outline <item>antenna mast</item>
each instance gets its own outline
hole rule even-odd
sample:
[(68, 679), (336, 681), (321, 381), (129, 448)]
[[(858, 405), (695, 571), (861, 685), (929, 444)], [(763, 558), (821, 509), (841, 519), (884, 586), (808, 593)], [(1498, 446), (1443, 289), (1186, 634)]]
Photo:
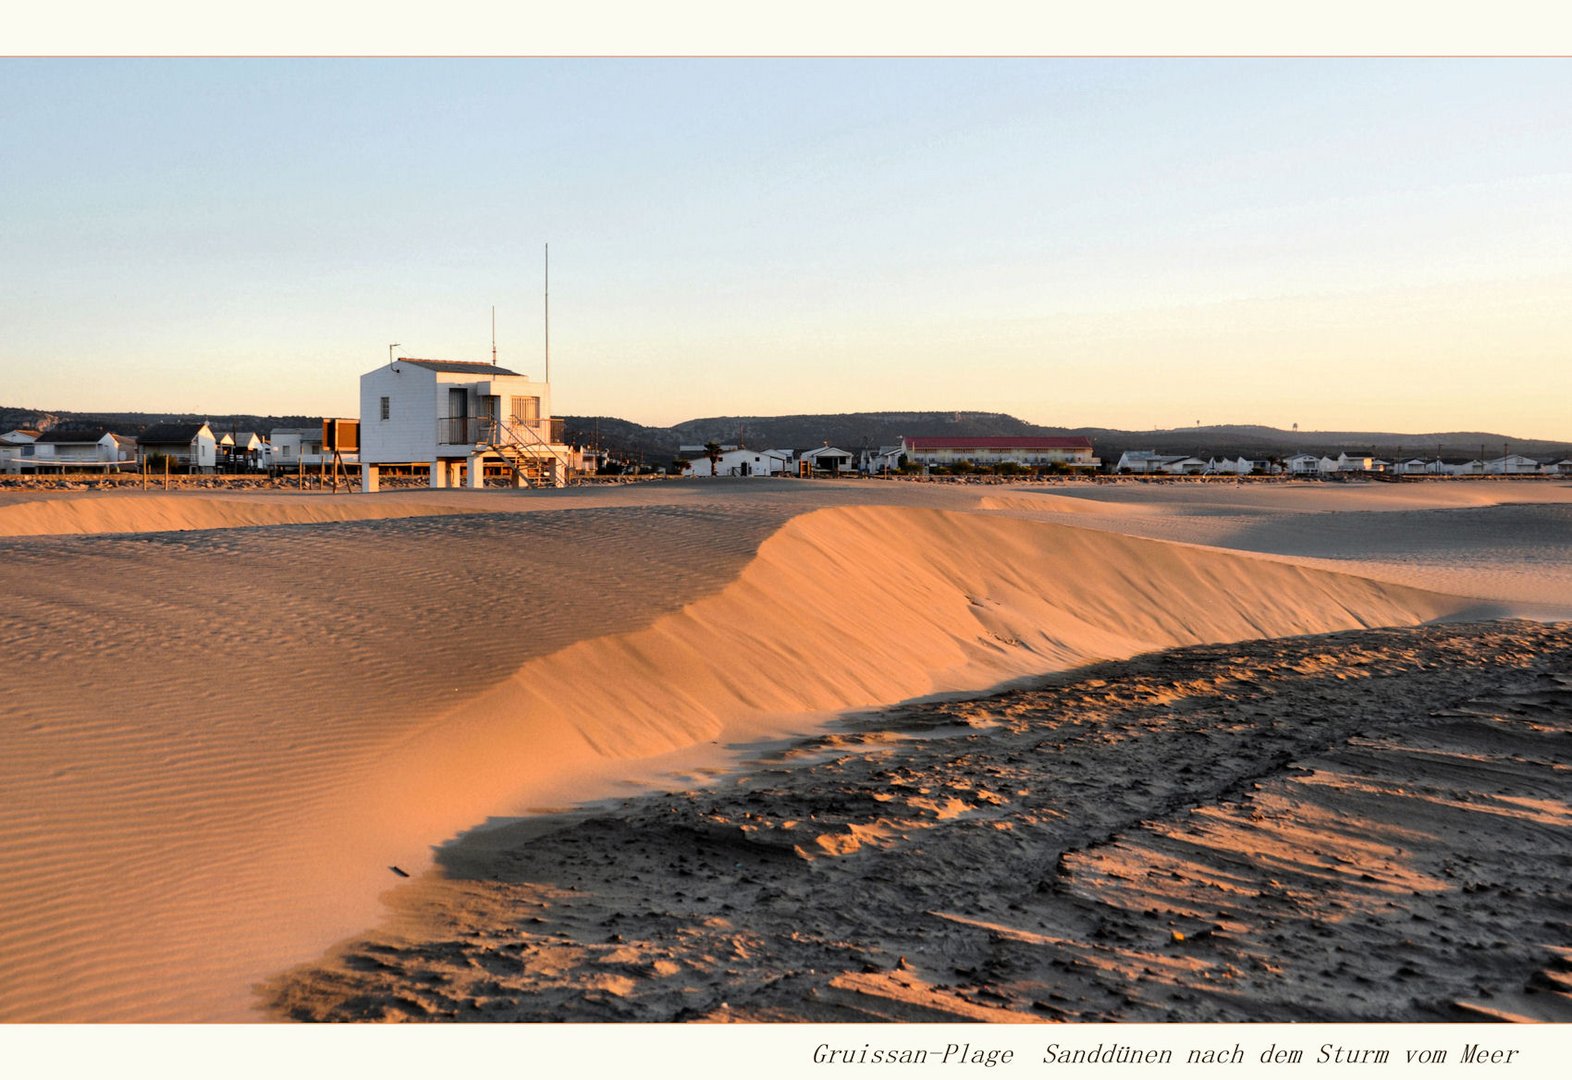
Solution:
[(545, 328), (545, 382), (550, 383), (550, 345), (549, 322), (549, 242), (545, 246), (545, 279), (544, 302)]
[(493, 305), (491, 310), (492, 334), (492, 364), (496, 367), (497, 359), (496, 334), (495, 306)]

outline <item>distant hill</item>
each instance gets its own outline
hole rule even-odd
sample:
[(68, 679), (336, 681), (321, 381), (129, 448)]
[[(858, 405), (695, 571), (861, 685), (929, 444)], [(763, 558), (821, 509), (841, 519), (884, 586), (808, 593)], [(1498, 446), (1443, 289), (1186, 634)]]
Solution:
[(1154, 450), (1160, 453), (1258, 457), (1288, 456), (1300, 452), (1366, 451), (1387, 459), (1402, 455), (1469, 459), (1502, 455), (1503, 449), (1536, 457), (1572, 457), (1572, 442), (1521, 439), (1498, 433), (1464, 432), (1427, 433), (1290, 431), (1258, 425), (1220, 425), (1146, 431), (1035, 425), (1005, 413), (932, 411), (713, 417), (685, 421), (668, 428), (647, 427), (612, 418), (567, 418), (568, 439), (589, 444), (598, 444), (616, 452), (643, 454), (646, 461), (665, 462), (681, 444), (739, 443), (758, 448), (807, 449), (828, 443), (850, 450), (894, 444), (904, 435), (1086, 435), (1104, 460), (1116, 460), (1125, 450)]
[[(1467, 459), (1500, 456), (1504, 450), (1538, 458), (1572, 458), (1572, 442), (1524, 439), (1493, 432), (1398, 433), (1392, 432), (1292, 431), (1257, 425), (1213, 425), (1148, 431), (1035, 425), (1005, 413), (973, 411), (885, 411), (856, 413), (710, 417), (684, 421), (670, 427), (653, 427), (609, 416), (565, 416), (567, 441), (580, 445), (602, 447), (617, 455), (658, 465), (670, 462), (681, 444), (740, 443), (757, 448), (808, 449), (829, 443), (851, 451), (895, 444), (903, 435), (1084, 435), (1091, 438), (1096, 452), (1110, 463), (1128, 449), (1203, 456), (1279, 457), (1301, 452), (1363, 451), (1389, 459), (1400, 455)], [(131, 412), (115, 413), (50, 411), (0, 406), (0, 431), (23, 426), (51, 427), (79, 423), (103, 424), (122, 434), (137, 435), (156, 422), (206, 420), (218, 431), (268, 431), (278, 427), (319, 426), (321, 416)]]
[(1523, 439), (1501, 433), (1477, 432), (1412, 433), (1355, 431), (1294, 431), (1255, 425), (1214, 425), (1143, 432), (1102, 429), (1078, 429), (1077, 433), (1091, 434), (1100, 453), (1107, 457), (1104, 447), (1127, 449), (1150, 449), (1170, 453), (1195, 453), (1200, 449), (1223, 456), (1281, 456), (1304, 452), (1336, 453), (1340, 451), (1364, 451), (1383, 458), (1410, 457), (1478, 458), (1502, 456), (1505, 451), (1535, 457), (1563, 457), (1572, 451), (1572, 442), (1548, 440)]

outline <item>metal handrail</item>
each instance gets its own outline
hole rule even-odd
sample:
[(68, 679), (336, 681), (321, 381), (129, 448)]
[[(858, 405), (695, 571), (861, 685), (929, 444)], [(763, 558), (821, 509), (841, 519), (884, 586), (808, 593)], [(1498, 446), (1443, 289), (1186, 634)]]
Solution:
[[(565, 486), (571, 471), (571, 461), (551, 444), (541, 437), (536, 429), (539, 423), (531, 424), (514, 415), (507, 421), (501, 422), (500, 427), (503, 432), (509, 435), (511, 445), (521, 448), (528, 448), (537, 460), (542, 460), (540, 449), (544, 449), (549, 455), (560, 463), (562, 481)], [(518, 439), (519, 432), (526, 434), (537, 445), (533, 446)], [(548, 432), (554, 433), (560, 421), (548, 420)], [(493, 441), (493, 447), (499, 450), (503, 449)], [(522, 477), (515, 462), (514, 467), (516, 473)]]
[[(495, 451), (509, 460), (516, 476), (525, 478), (509, 451), (515, 454), (526, 453), (537, 462), (553, 459), (560, 463), (564, 483), (571, 469), (571, 460), (553, 446), (562, 431), (563, 421), (557, 418), (547, 418), (528, 421), (515, 415), (505, 420), (490, 416), (470, 416), (438, 418), (437, 442), (446, 445), (480, 446)], [(542, 436), (542, 430), (553, 437), (552, 442)]]
[(532, 440), (547, 445), (561, 442), (564, 429), (564, 421), (560, 418), (544, 418), (530, 421), (514, 416), (505, 421), (488, 416), (440, 417), (437, 422), (437, 440), (444, 445), (478, 445), (499, 442), (506, 433), (513, 431), (526, 431)]

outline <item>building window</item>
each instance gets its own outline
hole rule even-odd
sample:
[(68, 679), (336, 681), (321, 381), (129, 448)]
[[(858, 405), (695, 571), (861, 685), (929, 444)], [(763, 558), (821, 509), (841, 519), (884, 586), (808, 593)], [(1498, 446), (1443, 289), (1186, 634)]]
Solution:
[(390, 398), (386, 396), (380, 397), (380, 419), (384, 421), (388, 420), (390, 416)]
[(511, 415), (513, 419), (528, 425), (534, 425), (538, 423), (540, 416), (540, 398), (536, 396), (515, 396), (510, 399)]

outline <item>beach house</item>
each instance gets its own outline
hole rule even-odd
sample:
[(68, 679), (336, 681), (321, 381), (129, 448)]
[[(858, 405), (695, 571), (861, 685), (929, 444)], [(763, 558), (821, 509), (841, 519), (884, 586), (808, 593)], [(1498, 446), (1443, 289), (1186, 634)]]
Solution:
[(102, 426), (66, 426), (41, 432), (32, 443), (32, 454), (18, 457), (18, 471), (85, 469), (116, 469), (123, 463), (135, 461), (137, 439), (119, 435)]
[(1541, 470), (1540, 461), (1517, 454), (1512, 454), (1485, 462), (1484, 469), (1485, 474), (1500, 475), (1529, 475), (1538, 474)]
[(270, 469), (286, 472), (321, 468), (331, 458), (331, 454), (323, 455), (323, 433), (320, 427), (302, 428), (275, 428), (270, 431), (268, 440), (270, 448), (268, 456)]
[(21, 472), (24, 463), (30, 464), (36, 453), (36, 440), (41, 433), (38, 429), (22, 428), (12, 430), (0, 435), (0, 472), (11, 473)]
[(1114, 472), (1141, 475), (1182, 473), (1186, 471), (1184, 463), (1189, 462), (1193, 465), (1188, 471), (1202, 472), (1207, 463), (1182, 455), (1167, 455), (1159, 454), (1154, 451), (1127, 451), (1122, 453), (1114, 468)]
[(482, 487), (488, 469), (517, 485), (564, 486), (572, 463), (572, 450), (563, 440), (562, 421), (552, 417), (550, 385), (491, 363), (408, 358), (400, 357), (360, 377), (360, 456), (366, 491), (376, 491), (382, 467), (427, 467), (432, 487)]
[(906, 459), (904, 443), (891, 446), (883, 446), (877, 449), (862, 449), (857, 466), (861, 472), (871, 475), (878, 475), (899, 470)]
[(1177, 475), (1201, 474), (1207, 471), (1210, 463), (1195, 457), (1183, 455), (1162, 455), (1152, 451), (1125, 451), (1115, 465), (1115, 472), (1142, 475), (1164, 474)]
[(145, 461), (161, 456), (168, 459), (171, 469), (189, 472), (210, 472), (215, 468), (217, 453), (217, 441), (208, 423), (175, 422), (155, 424), (144, 431), (139, 440), (141, 455)]
[(258, 433), (251, 431), (225, 432), (223, 444), (225, 459), (221, 464), (235, 471), (252, 471), (266, 466), (265, 455), (267, 443)]
[(850, 452), (826, 445), (806, 451), (798, 455), (799, 462), (806, 462), (811, 469), (817, 471), (827, 471), (836, 474), (853, 471), (854, 456)]
[(1278, 471), (1269, 460), (1261, 459), (1248, 459), (1240, 457), (1234, 459), (1224, 458), (1215, 458), (1208, 461), (1205, 473), (1211, 475), (1233, 475), (1242, 476), (1256, 474), (1270, 474)]

